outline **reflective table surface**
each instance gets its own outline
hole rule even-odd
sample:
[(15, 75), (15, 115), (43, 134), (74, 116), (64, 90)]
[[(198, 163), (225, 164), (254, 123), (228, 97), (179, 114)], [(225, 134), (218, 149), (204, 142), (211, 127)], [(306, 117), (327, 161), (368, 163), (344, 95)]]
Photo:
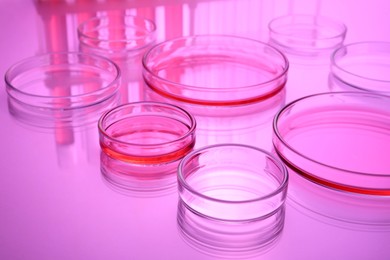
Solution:
[[(45, 128), (37, 126), (27, 117), (19, 120), (17, 111), (12, 115), (8, 105), (6, 87), (3, 81), (0, 93), (1, 145), (0, 152), (0, 259), (242, 259), (390, 259), (390, 198), (368, 198), (362, 195), (346, 195), (320, 186), (296, 176), (290, 176), (289, 190), (284, 208), (269, 219), (263, 221), (234, 224), (207, 219), (193, 213), (179, 201), (176, 187), (157, 193), (135, 192), (127, 188), (126, 183), (132, 181), (117, 175), (115, 171), (102, 171), (102, 164), (107, 163), (100, 150), (97, 123), (71, 128)], [(0, 4), (1, 59), (0, 70), (3, 76), (11, 65), (25, 58), (49, 52), (79, 50), (77, 26), (86, 19), (104, 14), (129, 14), (145, 17), (156, 22), (156, 41), (161, 42), (175, 37), (201, 34), (224, 34), (250, 38), (264, 42), (268, 42), (268, 24), (274, 17), (291, 14), (323, 15), (342, 21), (348, 29), (345, 42), (390, 40), (388, 10), (390, 6), (386, 0), (359, 1), (313, 0), (298, 1), (288, 0), (147, 0), (143, 1), (41, 0), (2, 0)], [(326, 75), (329, 69), (328, 65), (317, 66), (303, 78), (297, 74), (308, 70), (290, 62), (290, 67), (286, 99), (282, 104), (272, 104), (269, 113), (262, 112), (261, 128), (248, 123), (248, 128), (238, 127), (221, 133), (213, 124), (230, 124), (223, 121), (212, 122), (203, 117), (198, 120), (211, 122), (211, 130), (203, 129), (198, 130), (200, 147), (216, 141), (251, 143), (267, 150), (272, 151), (272, 116), (283, 104), (308, 93), (327, 91)], [(247, 129), (263, 133), (256, 139), (234, 138), (245, 134)], [(232, 124), (241, 124), (252, 117), (237, 120), (232, 116)], [(142, 84), (142, 78), (137, 77), (136, 84)], [(134, 68), (135, 73), (139, 73), (141, 68)], [(296, 86), (292, 91), (292, 82)]]

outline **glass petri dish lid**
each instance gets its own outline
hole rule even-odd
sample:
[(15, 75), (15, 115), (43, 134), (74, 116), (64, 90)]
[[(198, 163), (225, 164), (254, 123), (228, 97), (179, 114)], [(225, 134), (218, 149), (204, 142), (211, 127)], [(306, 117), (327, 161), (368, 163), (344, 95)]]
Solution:
[(211, 219), (237, 222), (264, 219), (278, 212), (284, 204), (286, 196), (288, 183), (288, 174), (286, 168), (278, 158), (264, 150), (250, 146), (239, 144), (218, 144), (204, 147), (193, 151), (182, 159), (178, 167), (178, 179), (179, 197), (186, 207), (196, 214)]
[(287, 105), (275, 115), (273, 127), (274, 132), (273, 141), (275, 151), (287, 166), (290, 172), (304, 177), (310, 181), (329, 188), (341, 191), (362, 194), (390, 196), (390, 162), (387, 157), (390, 152), (390, 110), (389, 106), (390, 98), (383, 95), (359, 92), (336, 92), (334, 93), (323, 93), (305, 97), (297, 100)]
[(359, 42), (346, 45), (336, 50), (331, 57), (331, 63), (330, 84), (333, 84), (332, 88), (339, 87), (336, 89), (347, 90), (375, 92), (381, 93), (386, 95), (390, 95), (390, 42), (375, 42)]
[(270, 44), (278, 48), (287, 54), (301, 56), (310, 56), (322, 54), (325, 56), (330, 55), (332, 52), (343, 44), (347, 32), (347, 28), (343, 23), (324, 16), (309, 15), (303, 14), (295, 14), (293, 15), (288, 15), (275, 18), (269, 22), (268, 26), (270, 39), (269, 40)]
[(276, 95), (284, 88), (287, 79), (288, 61), (282, 53), (268, 44), (246, 38), (224, 35), (198, 35), (169, 40), (153, 46), (143, 57), (143, 73), (144, 81), (151, 90), (169, 99), (197, 105), (214, 106), (234, 106), (243, 105), (265, 100)]

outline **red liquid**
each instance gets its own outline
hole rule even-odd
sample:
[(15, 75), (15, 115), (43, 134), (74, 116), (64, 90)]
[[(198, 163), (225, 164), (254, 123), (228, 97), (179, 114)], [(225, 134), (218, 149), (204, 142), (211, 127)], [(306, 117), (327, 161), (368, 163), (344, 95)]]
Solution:
[(118, 141), (116, 142), (101, 138), (101, 147), (104, 152), (113, 158), (123, 161), (140, 164), (157, 164), (169, 162), (177, 160), (183, 157), (194, 147), (195, 139), (193, 134), (185, 136), (189, 131), (190, 127), (182, 122), (174, 118), (149, 115), (147, 116), (136, 116), (120, 120), (108, 126), (106, 130), (107, 134)]
[(388, 119), (388, 115), (379, 110), (366, 108), (366, 110), (352, 105), (344, 105), (337, 108), (309, 109), (304, 112), (291, 116), (279, 127), (281, 132), (288, 143), (297, 153), (292, 152), (281, 144), (276, 145), (280, 157), (291, 170), (316, 183), (336, 189), (363, 194), (382, 195), (390, 195), (390, 162), (389, 158), (390, 150), (390, 131)]
[(268, 63), (251, 58), (242, 57), (238, 58), (216, 53), (213, 55), (183, 55), (167, 61), (162, 61), (151, 69), (155, 75), (164, 79), (164, 80), (157, 79), (145, 73), (144, 80), (151, 90), (163, 96), (180, 101), (200, 105), (216, 106), (243, 105), (263, 101), (272, 97), (279, 93), (285, 87), (286, 79), (286, 75), (283, 75), (283, 69), (271, 61)]

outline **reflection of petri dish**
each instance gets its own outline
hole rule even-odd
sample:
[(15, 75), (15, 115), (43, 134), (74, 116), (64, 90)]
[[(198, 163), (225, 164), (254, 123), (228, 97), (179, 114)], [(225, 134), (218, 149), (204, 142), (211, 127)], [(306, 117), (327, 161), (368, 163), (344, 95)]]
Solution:
[(348, 192), (376, 195), (390, 195), (390, 162), (387, 157), (390, 152), (390, 111), (389, 106), (390, 100), (387, 96), (358, 92), (341, 92), (337, 93), (323, 93), (302, 98), (291, 103), (278, 112), (274, 120), (274, 135), (273, 139), (275, 150), (291, 171), (303, 176), (309, 180), (327, 187)]
[(122, 105), (111, 110), (102, 115), (98, 123), (100, 139), (100, 144), (103, 152), (115, 159), (129, 163), (136, 164), (153, 166), (173, 162), (180, 159), (193, 149), (195, 142), (195, 131), (196, 123), (194, 117), (181, 108), (168, 104), (153, 102), (136, 102)]
[(284, 205), (272, 214), (260, 219), (247, 221), (226, 221), (213, 219), (199, 215), (193, 212), (184, 204), (182, 200), (178, 200), (177, 221), (179, 232), (183, 239), (188, 245), (205, 254), (219, 257), (223, 259), (238, 258), (242, 259), (257, 256), (265, 253), (275, 247), (282, 233), (284, 225), (285, 211)]
[(338, 227), (343, 229), (386, 232), (390, 231), (390, 196), (382, 196), (368, 195), (337, 190), (333, 189), (308, 181), (300, 175), (294, 174), (290, 174), (288, 196), (286, 203), (303, 214), (313, 219), (329, 225)]
[(330, 55), (331, 52), (343, 44), (347, 30), (346, 26), (342, 23), (331, 19), (327, 17), (310, 15), (297, 14), (278, 17), (271, 20), (268, 26), (270, 39), (270, 44), (278, 48), (287, 54), (302, 56), (310, 56), (322, 54)]
[(388, 95), (390, 94), (390, 42), (359, 42), (344, 46), (335, 51), (331, 58), (331, 72), (330, 76), (332, 85), (331, 87), (335, 89), (368, 91), (377, 92)]
[(192, 152), (182, 159), (178, 168), (178, 177), (179, 195), (184, 204), (194, 212), (205, 217), (227, 221), (239, 221), (259, 219), (272, 214), (280, 208), (284, 203), (287, 190), (288, 176), (284, 165), (275, 157), (263, 150), (249, 146), (237, 144), (222, 144), (205, 147)]
[(230, 36), (204, 35), (179, 38), (163, 42), (152, 47), (145, 55), (143, 59), (143, 72), (144, 80), (151, 90), (170, 99), (198, 105), (215, 106), (233, 106), (244, 105), (264, 100), (273, 97), (283, 89), (287, 78), (288, 62), (282, 53), (268, 44), (249, 39)]
[(171, 163), (156, 165), (153, 167), (146, 167), (142, 164), (134, 164), (115, 159), (103, 152), (101, 152), (100, 161), (100, 167), (103, 180), (110, 188), (117, 192), (128, 196), (137, 197), (154, 197), (166, 195), (174, 192), (176, 188), (176, 176), (178, 161)]
[(93, 50), (95, 52), (100, 50), (101, 53), (113, 55), (117, 54), (119, 55), (134, 54), (141, 52), (155, 41), (155, 35), (156, 27), (154, 22), (150, 20), (141, 17), (129, 15), (124, 15), (120, 16), (107, 14), (102, 16), (92, 18), (80, 24), (78, 28), (78, 35), (81, 47), (83, 51)]
[(97, 119), (102, 111), (108, 107), (116, 105), (120, 74), (119, 68), (111, 61), (102, 57), (74, 52), (65, 53), (55, 53), (45, 54), (20, 61), (9, 68), (5, 75), (6, 88), (11, 112), (22, 119), (31, 121), (32, 124), (39, 125), (46, 127), (55, 127), (59, 123), (62, 127), (64, 124), (74, 125), (77, 121), (84, 122), (91, 117)]

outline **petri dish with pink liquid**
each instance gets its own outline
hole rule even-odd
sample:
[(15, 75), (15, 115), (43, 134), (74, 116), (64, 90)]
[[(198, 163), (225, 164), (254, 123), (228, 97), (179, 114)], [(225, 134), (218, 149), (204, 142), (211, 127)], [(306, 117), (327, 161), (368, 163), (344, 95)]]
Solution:
[(291, 174), (297, 174), (316, 184), (335, 190), (351, 193), (381, 196), (390, 196), (390, 162), (387, 157), (390, 152), (390, 110), (389, 106), (390, 98), (386, 96), (372, 93), (354, 92), (336, 92), (334, 93), (324, 93), (308, 96), (297, 100), (287, 105), (276, 114), (274, 121), (274, 135), (273, 140), (275, 151), (287, 166)]
[(162, 183), (167, 187), (174, 184), (170, 183), (156, 181), (156, 180), (173, 179), (168, 176), (175, 176), (177, 165), (182, 158), (192, 150), (195, 144), (195, 136), (196, 122), (194, 117), (186, 111), (176, 106), (163, 103), (145, 101), (125, 104), (116, 107), (102, 115), (98, 123), (100, 144), (102, 152), (102, 163), (107, 177), (111, 180), (122, 186), (127, 185), (129, 190), (151, 191), (165, 188), (158, 185)]
[(287, 79), (288, 61), (282, 53), (273, 47), (265, 43), (250, 39), (233, 36), (221, 35), (199, 35), (173, 39), (157, 44), (145, 53), (143, 60), (143, 75), (145, 83), (151, 91), (171, 100), (201, 107), (233, 107), (232, 111), (241, 106), (263, 101), (273, 97), (283, 90)]
[(204, 147), (193, 151), (183, 158), (178, 167), (178, 185), (180, 198), (184, 205), (196, 214), (207, 218), (225, 221), (247, 221), (259, 219), (272, 215), (283, 206), (286, 197), (288, 182), (288, 174), (286, 169), (279, 159), (266, 151), (250, 146), (238, 144), (218, 144)]
[(47, 53), (24, 59), (16, 63), (9, 68), (5, 75), (6, 90), (8, 95), (9, 112), (20, 120), (31, 125), (44, 128), (53, 128), (72, 127), (96, 122), (103, 111), (117, 105), (119, 101), (119, 84), (121, 72), (118, 66), (108, 59), (95, 55), (76, 52), (60, 52), (56, 53)]
[(390, 95), (390, 42), (380, 42), (357, 42), (346, 45), (336, 50), (331, 57), (331, 71), (329, 77), (329, 86), (332, 91), (361, 91), (381, 93), (381, 94)]

